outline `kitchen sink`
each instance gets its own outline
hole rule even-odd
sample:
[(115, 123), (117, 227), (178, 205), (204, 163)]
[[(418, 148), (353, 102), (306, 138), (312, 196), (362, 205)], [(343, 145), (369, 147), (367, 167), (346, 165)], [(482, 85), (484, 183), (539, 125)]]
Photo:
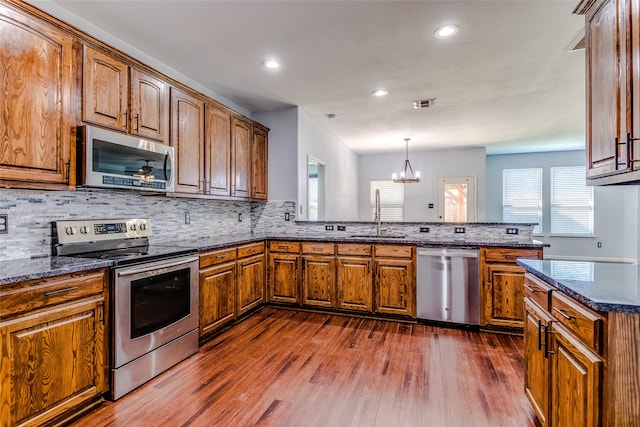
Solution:
[(407, 237), (404, 235), (352, 235), (348, 237), (355, 238), (366, 238), (385, 239), (403, 239)]

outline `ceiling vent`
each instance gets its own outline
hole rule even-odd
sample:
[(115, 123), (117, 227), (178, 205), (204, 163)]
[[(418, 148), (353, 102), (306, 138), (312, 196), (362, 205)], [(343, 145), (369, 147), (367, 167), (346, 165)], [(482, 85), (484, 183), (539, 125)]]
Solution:
[(436, 98), (428, 98), (430, 99), (418, 100), (414, 101), (413, 103), (413, 107), (414, 109), (418, 109), (427, 108), (433, 106), (436, 102)]

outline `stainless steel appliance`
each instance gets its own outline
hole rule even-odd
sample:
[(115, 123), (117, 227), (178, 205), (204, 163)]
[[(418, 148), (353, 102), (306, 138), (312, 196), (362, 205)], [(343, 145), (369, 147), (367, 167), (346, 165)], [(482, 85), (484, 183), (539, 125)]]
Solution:
[(148, 239), (152, 232), (149, 219), (138, 219), (57, 221), (54, 225), (54, 250), (57, 255), (110, 259), (115, 263), (111, 271), (110, 298), (111, 304), (111, 398), (116, 400), (197, 351), (198, 347), (199, 306), (198, 295), (198, 257), (195, 249), (161, 245), (150, 245)]
[(478, 249), (422, 248), (418, 248), (417, 253), (417, 315), (419, 319), (468, 325), (480, 325), (480, 295)]
[(174, 148), (160, 143), (143, 139), (87, 125), (79, 127), (78, 138), (78, 151), (81, 155), (78, 162), (78, 180), (83, 186), (94, 187), (133, 189), (145, 191), (168, 192), (175, 192), (174, 167)]

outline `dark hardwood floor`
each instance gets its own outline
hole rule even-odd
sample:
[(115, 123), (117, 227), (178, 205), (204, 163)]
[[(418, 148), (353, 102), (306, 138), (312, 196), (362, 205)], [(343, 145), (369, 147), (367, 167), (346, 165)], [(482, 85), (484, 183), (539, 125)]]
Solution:
[(195, 355), (116, 402), (109, 402), (76, 422), (75, 426), (379, 426), (422, 426), (507, 427), (535, 425), (533, 412), (523, 393), (523, 345), (521, 337), (473, 332), (429, 326), (271, 308), (266, 308), (206, 343)]

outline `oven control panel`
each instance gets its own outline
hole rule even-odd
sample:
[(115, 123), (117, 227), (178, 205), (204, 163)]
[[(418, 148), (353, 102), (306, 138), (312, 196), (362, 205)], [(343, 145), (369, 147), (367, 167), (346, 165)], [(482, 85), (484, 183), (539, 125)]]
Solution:
[(148, 237), (152, 235), (152, 230), (150, 220), (146, 218), (135, 218), (131, 219), (88, 220), (78, 220), (56, 221), (55, 226), (57, 234), (58, 242), (63, 244), (72, 243), (82, 243), (105, 240), (122, 239), (144, 237)]

